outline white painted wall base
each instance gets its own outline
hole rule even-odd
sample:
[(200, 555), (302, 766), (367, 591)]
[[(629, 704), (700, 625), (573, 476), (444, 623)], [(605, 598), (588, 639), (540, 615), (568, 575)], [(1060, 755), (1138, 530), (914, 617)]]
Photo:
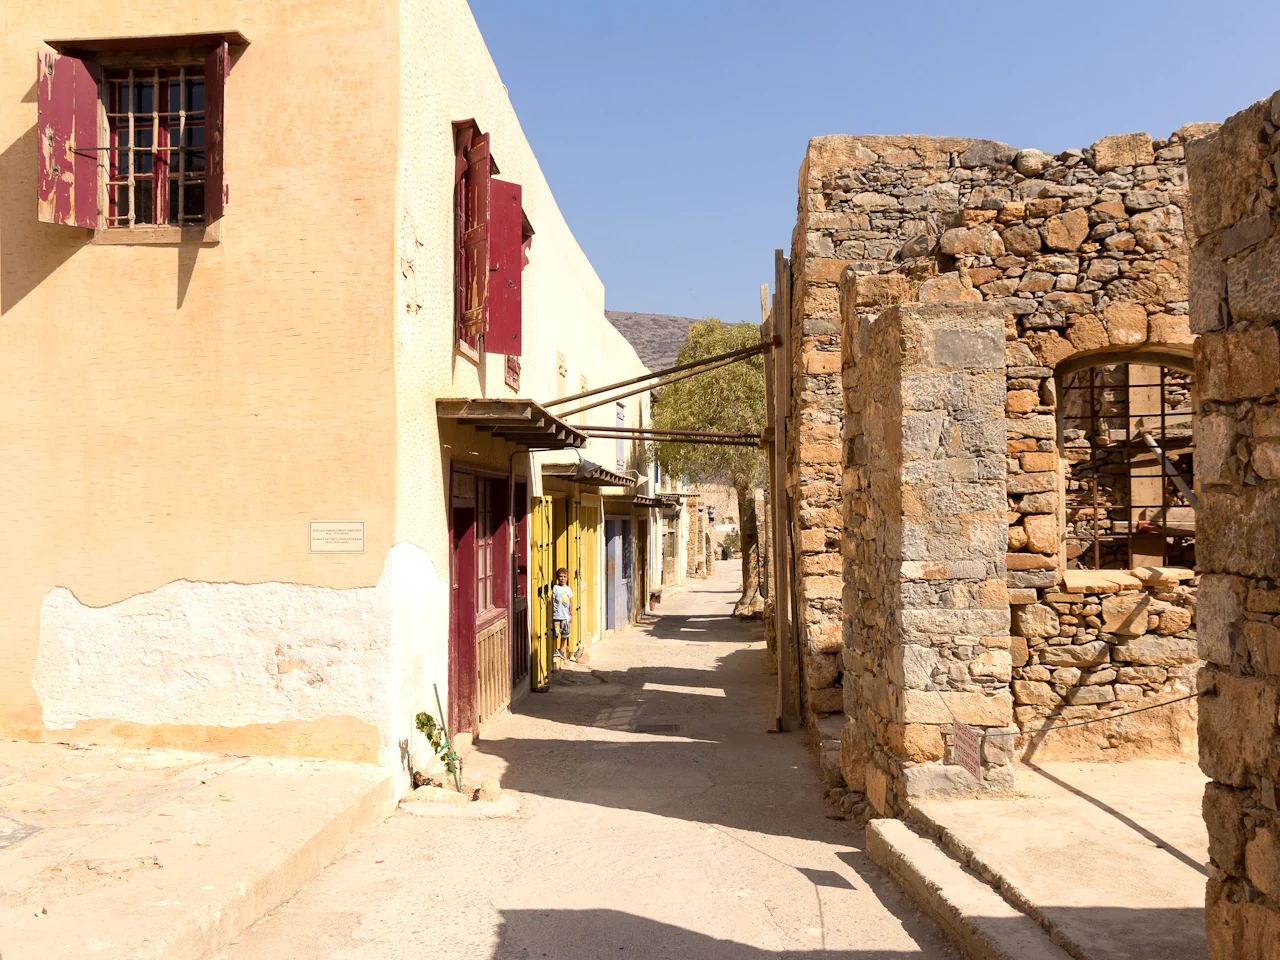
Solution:
[(113, 719), (143, 724), (169, 724), (231, 727), (347, 716), (373, 723), (382, 733), (381, 763), (406, 767), (401, 758), (430, 751), (414, 728), (413, 717), (420, 709), (435, 713), (433, 682), (447, 706), (448, 582), (438, 575), (425, 550), (404, 542), (391, 549), (376, 587), (335, 589), (276, 582), (250, 584), (177, 581), (102, 608), (86, 607), (67, 588), (52, 589), (42, 603), (39, 652), (34, 681), (48, 729), (68, 729), (85, 720)]

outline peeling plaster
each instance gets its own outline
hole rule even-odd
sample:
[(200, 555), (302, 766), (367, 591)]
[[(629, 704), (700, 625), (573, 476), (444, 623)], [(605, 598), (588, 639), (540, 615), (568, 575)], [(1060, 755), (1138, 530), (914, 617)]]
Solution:
[(391, 549), (376, 587), (336, 589), (277, 582), (250, 584), (177, 581), (102, 608), (87, 607), (63, 586), (48, 592), (41, 607), (39, 655), (33, 679), (48, 729), (67, 729), (84, 720), (113, 719), (144, 724), (234, 726), (348, 716), (371, 722), (382, 731), (384, 749), (411, 736), (412, 710), (423, 709), (433, 681), (443, 686), (447, 671), (447, 589), (424, 550), (404, 542)]

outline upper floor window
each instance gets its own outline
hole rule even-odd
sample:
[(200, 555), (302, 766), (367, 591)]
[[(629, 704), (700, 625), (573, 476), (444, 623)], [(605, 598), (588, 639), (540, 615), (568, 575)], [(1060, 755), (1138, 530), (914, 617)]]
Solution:
[(225, 87), (230, 65), (228, 38), (243, 44), (244, 38), (236, 34), (162, 38), (49, 41), (57, 51), (38, 54), (37, 209), (40, 221), (91, 229), (180, 228), (212, 224), (222, 217), (228, 196), (225, 175)]
[[(522, 273), (534, 232), (522, 210), (522, 186), (492, 177), (500, 171), (491, 153), (490, 135), (481, 132), (473, 119), (454, 124), (455, 151), (454, 238), (455, 262), (455, 339), (460, 351), (477, 358), (482, 350), (514, 357), (522, 353)], [(519, 364), (507, 365), (506, 380), (515, 389), (519, 382)]]

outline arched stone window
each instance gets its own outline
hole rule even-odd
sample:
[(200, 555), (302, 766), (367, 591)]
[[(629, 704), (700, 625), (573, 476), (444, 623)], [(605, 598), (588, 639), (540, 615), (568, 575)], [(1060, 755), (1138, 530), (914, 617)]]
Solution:
[(1167, 348), (1140, 347), (1124, 350), (1109, 349), (1074, 356), (1059, 366), (1056, 377), (1064, 487), (1065, 558), (1067, 569), (1128, 569), (1147, 566), (1195, 567), (1195, 508), (1192, 421), (1195, 400), (1191, 357)]

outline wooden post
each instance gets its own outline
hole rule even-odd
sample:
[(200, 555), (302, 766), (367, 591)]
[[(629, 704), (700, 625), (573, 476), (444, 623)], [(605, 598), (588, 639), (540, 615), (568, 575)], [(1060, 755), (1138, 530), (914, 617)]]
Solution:
[(789, 502), (786, 487), (786, 463), (787, 419), (790, 408), (791, 382), (790, 335), (790, 267), (781, 250), (776, 250), (774, 295), (769, 324), (770, 335), (777, 346), (766, 355), (770, 360), (767, 378), (767, 408), (771, 416), (772, 428), (769, 456), (769, 474), (771, 493), (774, 606), (779, 680), (778, 713), (779, 730), (786, 731), (799, 729), (801, 722), (799, 703), (798, 647), (794, 621), (794, 596), (792, 582), (793, 558)]

